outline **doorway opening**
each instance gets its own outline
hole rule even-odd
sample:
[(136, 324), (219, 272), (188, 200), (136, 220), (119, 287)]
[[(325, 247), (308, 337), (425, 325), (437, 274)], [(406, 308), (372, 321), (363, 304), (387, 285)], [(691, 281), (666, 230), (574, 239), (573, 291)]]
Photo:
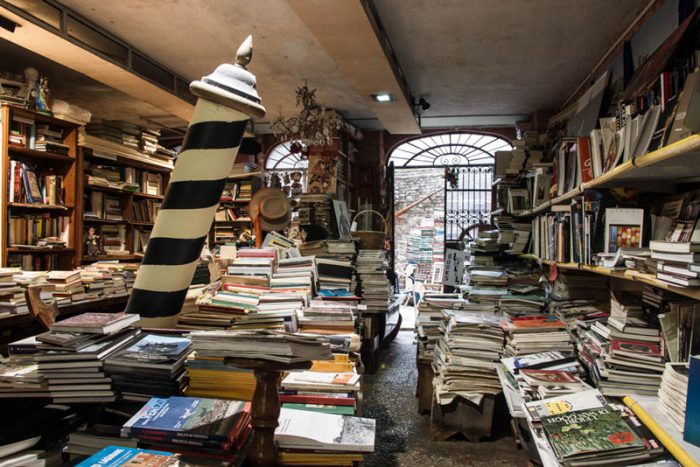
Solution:
[(453, 131), (410, 138), (396, 145), (390, 150), (388, 159), (389, 171), (393, 176), (390, 212), (392, 216), (392, 260), (402, 291), (410, 291), (410, 297), (422, 296), (427, 292), (443, 292), (445, 284), (450, 282), (444, 269), (445, 249), (460, 249), (463, 239), (472, 237), (477, 230), (489, 224), (492, 207), (492, 187), (496, 152), (512, 150), (511, 142), (505, 138), (494, 134), (464, 131)]

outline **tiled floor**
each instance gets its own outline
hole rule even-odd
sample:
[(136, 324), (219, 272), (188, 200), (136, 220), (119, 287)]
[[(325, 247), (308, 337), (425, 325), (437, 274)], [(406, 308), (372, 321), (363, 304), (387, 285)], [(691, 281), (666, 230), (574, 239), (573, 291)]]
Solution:
[(383, 356), (381, 367), (375, 374), (365, 376), (365, 416), (377, 419), (376, 452), (367, 457), (365, 466), (404, 466), (419, 467), (436, 466), (443, 467), (470, 466), (519, 467), (527, 465), (527, 459), (524, 453), (516, 447), (511, 435), (507, 417), (502, 411), (495, 421), (495, 435), (492, 440), (473, 443), (466, 441), (455, 441), (435, 442), (430, 440), (429, 419), (427, 415), (419, 415), (417, 411), (417, 400), (414, 394), (417, 375), (415, 364), (415, 348), (412, 331), (402, 331)]

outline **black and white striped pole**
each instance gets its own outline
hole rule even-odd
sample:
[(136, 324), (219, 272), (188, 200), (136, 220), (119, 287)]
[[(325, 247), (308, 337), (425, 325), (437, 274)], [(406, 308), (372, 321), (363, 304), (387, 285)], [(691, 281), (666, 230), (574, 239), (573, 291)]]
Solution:
[(142, 327), (174, 327), (183, 304), (222, 193), (242, 140), (248, 120), (252, 117), (261, 117), (266, 113), (256, 90), (256, 77), (245, 68), (252, 57), (252, 39), (249, 35), (237, 51), (236, 64), (221, 64), (212, 74), (190, 84), (190, 90), (198, 97), (193, 116), (188, 128), (159, 212), (126, 309), (127, 313), (140, 314)]

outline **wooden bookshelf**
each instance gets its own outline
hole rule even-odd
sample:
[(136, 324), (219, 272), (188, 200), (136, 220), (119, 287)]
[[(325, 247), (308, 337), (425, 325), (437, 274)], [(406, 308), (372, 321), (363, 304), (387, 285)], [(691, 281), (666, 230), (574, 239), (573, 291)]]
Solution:
[[(2, 205), (0, 217), (0, 262), (3, 267), (10, 266), (9, 257), (19, 255), (30, 255), (32, 264), (38, 261), (43, 265), (51, 258), (55, 258), (55, 266), (62, 269), (71, 269), (77, 266), (76, 249), (78, 245), (77, 227), (78, 213), (74, 207), (78, 205), (80, 197), (77, 184), (78, 178), (78, 158), (77, 141), (78, 125), (14, 105), (2, 104), (0, 112), (1, 123), (0, 146), (1, 165), (0, 188), (0, 200)], [(63, 177), (62, 196), (63, 205), (53, 205), (19, 202), (10, 202), (9, 192), (10, 188), (10, 169), (11, 161), (17, 161), (36, 167), (37, 174), (48, 173)], [(14, 214), (26, 216), (48, 216), (52, 218), (64, 217), (68, 219), (67, 248), (16, 248), (9, 245), (10, 219)], [(9, 142), (10, 126), (18, 124), (13, 122), (13, 117), (31, 120), (34, 124), (24, 123), (24, 129), (36, 128), (36, 125), (48, 125), (62, 130), (61, 143), (68, 147), (67, 155), (36, 150), (32, 148), (33, 142), (29, 134), (25, 134), (24, 145)]]
[(616, 187), (628, 187), (643, 186), (644, 183), (653, 182), (659, 186), (688, 182), (695, 182), (700, 181), (700, 165), (697, 160), (700, 155), (700, 135), (694, 134), (677, 142), (635, 158), (628, 160), (611, 170), (594, 179), (579, 186), (570, 191), (548, 201), (535, 208), (523, 212), (515, 217), (527, 217), (546, 212), (551, 206), (565, 203), (587, 190)]
[[(79, 133), (79, 170), (80, 176), (78, 182), (80, 193), (100, 192), (119, 199), (120, 214), (123, 220), (114, 220), (83, 216), (88, 207), (81, 196), (78, 212), (79, 224), (80, 242), (77, 255), (80, 262), (85, 263), (101, 260), (138, 261), (142, 258), (142, 252), (135, 252), (135, 239), (138, 234), (137, 230), (149, 230), (153, 228), (154, 222), (139, 221), (134, 218), (134, 203), (146, 200), (151, 200), (155, 202), (162, 202), (173, 165), (172, 161), (165, 162), (159, 158), (152, 158), (133, 149), (89, 135), (81, 129)], [(162, 175), (161, 194), (152, 194), (96, 184), (88, 184), (86, 180), (87, 168), (88, 164), (114, 167), (118, 169), (132, 168)], [(85, 233), (90, 225), (97, 229), (104, 225), (123, 225), (125, 230), (125, 243), (127, 254), (91, 256), (86, 256)], [(103, 148), (108, 147), (108, 154)]]
[[(227, 240), (227, 241), (216, 240), (216, 235), (217, 227), (230, 227), (234, 228), (234, 233), (242, 231), (242, 229), (248, 228), (253, 231), (252, 221), (248, 216), (232, 220), (221, 221), (213, 220), (208, 239), (209, 246), (220, 245), (232, 242)], [(265, 173), (262, 171), (256, 171), (254, 172), (233, 174), (227, 177), (227, 182), (237, 182), (250, 181), (251, 185), (251, 193), (253, 194), (264, 186), (264, 177)], [(239, 207), (247, 206), (251, 199), (247, 197), (245, 198), (238, 198), (220, 203), (220, 207), (227, 205), (233, 205)], [(240, 243), (235, 241), (237, 245)]]

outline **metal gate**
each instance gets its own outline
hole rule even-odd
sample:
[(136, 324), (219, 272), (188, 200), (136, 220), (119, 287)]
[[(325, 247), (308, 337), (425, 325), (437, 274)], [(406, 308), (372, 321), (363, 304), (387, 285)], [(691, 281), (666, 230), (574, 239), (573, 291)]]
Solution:
[[(492, 208), (492, 202), (491, 189), (493, 181), (493, 165), (475, 165), (451, 168), (446, 168), (445, 197), (445, 244), (456, 243), (464, 231), (478, 224), (490, 224), (490, 215)], [(451, 170), (456, 173), (458, 183), (453, 187), (447, 180), (447, 173)]]

